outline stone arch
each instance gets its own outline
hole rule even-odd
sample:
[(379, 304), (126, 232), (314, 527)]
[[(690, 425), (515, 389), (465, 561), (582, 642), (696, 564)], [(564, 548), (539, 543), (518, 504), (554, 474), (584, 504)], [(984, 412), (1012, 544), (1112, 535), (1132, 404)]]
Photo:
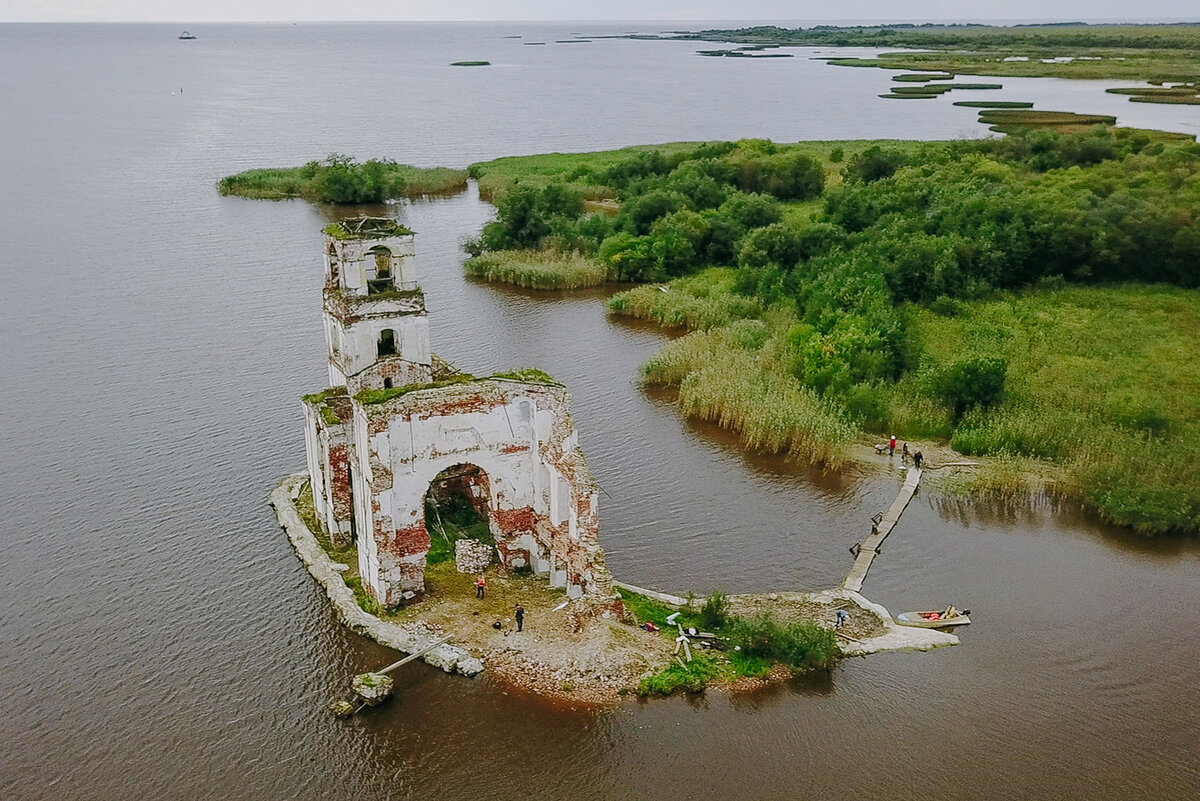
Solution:
[[(460, 539), (474, 539), (495, 547), (495, 522), (490, 478), (485, 470), (470, 462), (460, 462), (443, 469), (434, 476), (422, 497), (423, 523), (430, 542), (430, 555), (439, 554), (439, 561), (454, 558), (456, 541)], [(483, 524), (482, 530), (476, 525), (471, 527), (469, 519), (473, 511), (475, 519)]]

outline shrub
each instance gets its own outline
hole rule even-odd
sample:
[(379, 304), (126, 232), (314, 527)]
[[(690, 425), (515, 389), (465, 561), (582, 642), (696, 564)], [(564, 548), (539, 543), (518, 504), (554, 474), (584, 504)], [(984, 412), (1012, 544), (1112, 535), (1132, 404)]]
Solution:
[(852, 157), (844, 170), (846, 177), (868, 183), (891, 177), (905, 161), (905, 154), (898, 150), (884, 149), (876, 145), (869, 148), (865, 151)]
[(717, 589), (711, 593), (705, 600), (700, 612), (700, 620), (705, 629), (710, 630), (722, 628), (727, 623), (727, 612), (728, 600), (726, 595)]
[(933, 377), (934, 393), (952, 408), (956, 419), (961, 418), (966, 411), (973, 408), (992, 406), (998, 403), (1002, 397), (1007, 367), (1006, 359), (994, 357), (970, 357), (950, 364), (937, 371)]
[(777, 661), (797, 669), (828, 667), (839, 653), (836, 636), (832, 631), (811, 620), (780, 622), (765, 613), (750, 620), (738, 619), (731, 624), (731, 641), (740, 646), (744, 655)]

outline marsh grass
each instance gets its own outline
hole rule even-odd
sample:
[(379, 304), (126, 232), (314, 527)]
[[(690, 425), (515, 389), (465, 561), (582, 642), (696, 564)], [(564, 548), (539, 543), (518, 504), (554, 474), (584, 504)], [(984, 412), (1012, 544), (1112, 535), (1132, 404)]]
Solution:
[(952, 318), (921, 310), (912, 317), (914, 332), (923, 349), (922, 366), (900, 382), (892, 396), (893, 423), (908, 437), (919, 426), (933, 431), (945, 425), (923, 382), (931, 369), (967, 354), (1004, 357), (1009, 365), (1002, 402), (993, 409), (967, 413), (954, 432), (951, 444), (962, 453), (988, 457), (988, 466), (959, 482), (960, 489), (1019, 492), (1021, 472), (1054, 476), (1057, 490), (1077, 499), (1109, 521), (1150, 534), (1200, 531), (1200, 463), (1195, 452), (1200, 439), (1200, 362), (1195, 358), (1196, 332), (1200, 330), (1200, 292), (1163, 286), (1126, 285), (1034, 291), (963, 304)]
[(601, 285), (606, 281), (606, 271), (603, 265), (592, 259), (576, 253), (563, 253), (547, 250), (522, 250), (518, 251), (495, 251), (468, 259), (464, 265), (464, 271), (467, 276), (494, 282), (509, 283), (523, 288), (545, 290), (576, 289)]
[(952, 104), (961, 107), (984, 109), (1028, 109), (1034, 106), (1034, 102), (1008, 101), (957, 101)]
[(693, 276), (677, 279), (666, 285), (647, 284), (619, 294), (608, 300), (607, 308), (610, 313), (651, 321), (668, 328), (705, 329), (727, 325), (735, 320), (760, 316), (764, 307), (756, 300), (734, 292), (734, 270), (727, 268), (709, 268)]

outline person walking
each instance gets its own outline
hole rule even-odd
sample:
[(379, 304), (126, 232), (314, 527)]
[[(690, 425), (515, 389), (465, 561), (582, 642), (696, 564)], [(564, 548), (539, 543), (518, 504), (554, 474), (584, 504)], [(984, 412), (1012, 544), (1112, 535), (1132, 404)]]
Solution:
[(480, 573), (475, 583), (476, 585), (476, 597), (482, 600), (485, 596), (485, 581), (484, 574)]
[(889, 455), (894, 456), (897, 444), (897, 439), (893, 434), (889, 440)]
[(909, 449), (907, 442), (904, 442), (902, 448), (902, 463), (906, 463), (908, 458), (910, 454)]
[(515, 618), (517, 626), (517, 632), (521, 632), (523, 629), (523, 623), (525, 612), (524, 608), (518, 603), (515, 609)]
[(913, 456), (914, 464), (915, 468), (919, 470), (921, 466), (923, 459), (923, 455), (921, 451), (917, 451)]

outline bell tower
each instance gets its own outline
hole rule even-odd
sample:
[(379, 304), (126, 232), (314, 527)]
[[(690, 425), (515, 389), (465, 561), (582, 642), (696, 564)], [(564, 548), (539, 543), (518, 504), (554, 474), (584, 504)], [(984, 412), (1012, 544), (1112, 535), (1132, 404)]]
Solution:
[(329, 386), (345, 385), (351, 398), (362, 389), (380, 389), (432, 382), (432, 367), (428, 325), (423, 293), (416, 280), (413, 233), (389, 218), (361, 217), (329, 224), (324, 230), (325, 275), (324, 320), (329, 366)]

